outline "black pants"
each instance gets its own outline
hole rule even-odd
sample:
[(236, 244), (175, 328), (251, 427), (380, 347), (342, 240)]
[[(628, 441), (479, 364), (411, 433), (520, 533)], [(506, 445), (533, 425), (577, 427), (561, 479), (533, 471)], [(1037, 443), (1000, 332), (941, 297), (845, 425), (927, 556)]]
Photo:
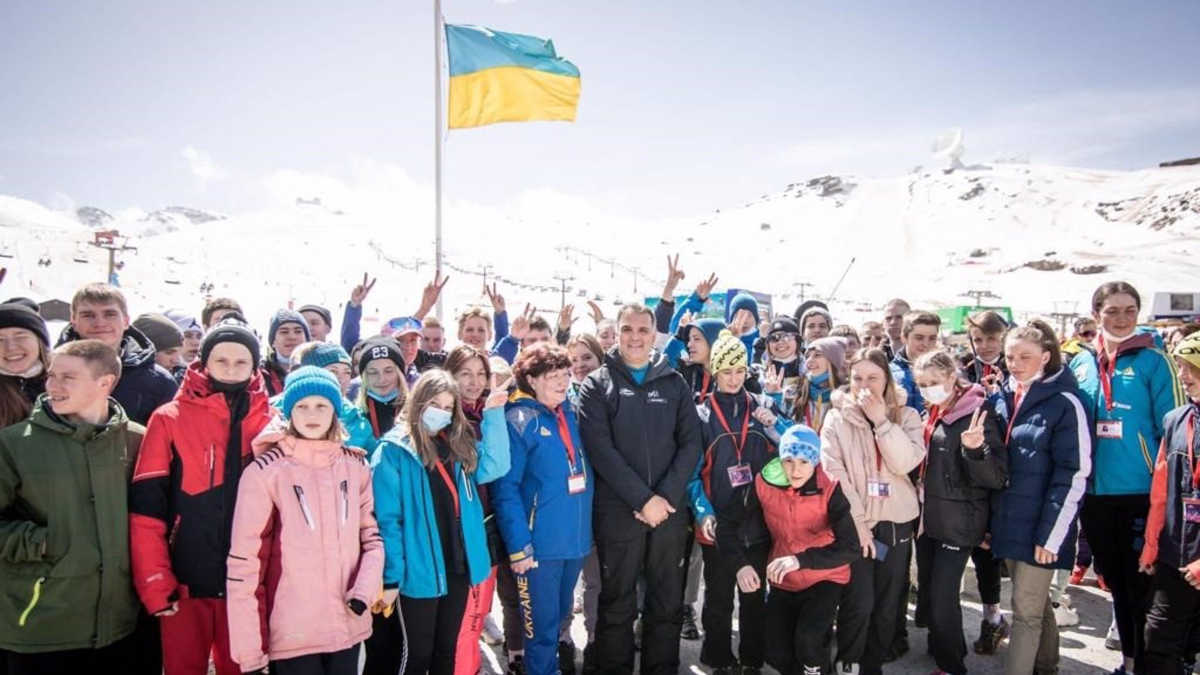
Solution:
[(1149, 495), (1107, 496), (1088, 495), (1084, 500), (1081, 511), (1081, 522), (1085, 529), (1096, 567), (1103, 570), (1104, 578), (1112, 593), (1115, 619), (1120, 637), (1123, 656), (1134, 658), (1135, 671), (1141, 675), (1140, 661), (1144, 655), (1144, 639), (1146, 615), (1150, 598), (1150, 577), (1138, 572), (1138, 561), (1144, 541), (1145, 528), (1149, 507)]
[(907, 600), (901, 598), (901, 593), (908, 580), (909, 568), (909, 555), (912, 545), (912, 523), (885, 523), (878, 523), (872, 532), (875, 538), (889, 545), (890, 549), (883, 561), (861, 558), (851, 564), (851, 581), (843, 589), (837, 620), (838, 660), (844, 663), (859, 663), (861, 675), (880, 675), (885, 654), (892, 644), (896, 631), (897, 604)]
[(983, 605), (999, 605), (1001, 601), (1001, 586), (1002, 582), (1001, 567), (1001, 560), (994, 557), (990, 549), (975, 547), (971, 552), (970, 556), (975, 568), (978, 591)]
[(45, 675), (61, 673), (127, 673), (131, 672), (148, 673), (145, 669), (133, 670), (138, 667), (141, 655), (137, 653), (139, 646), (139, 639), (135, 633), (105, 647), (97, 649), (83, 649), (31, 654), (22, 654), (14, 652), (5, 652), (7, 659), (6, 667), (8, 675)]
[[(705, 594), (701, 618), (704, 630), (704, 637), (699, 662), (713, 668), (727, 668), (737, 664), (761, 668), (763, 664), (765, 586), (765, 570), (770, 544), (763, 544), (746, 549), (746, 558), (759, 576), (762, 586), (757, 592), (746, 594), (737, 589), (735, 563), (716, 546), (702, 545)], [(734, 657), (732, 649), (732, 618), (736, 591), (740, 599), (738, 659)]]
[(843, 589), (842, 585), (825, 581), (801, 591), (795, 592), (772, 587), (766, 604), (767, 662), (782, 675), (812, 675), (832, 673), (829, 659), (832, 630)]
[(467, 574), (447, 574), (447, 595), (433, 599), (417, 599), (401, 595), (399, 601), (403, 624), (406, 663), (404, 675), (454, 675), (457, 645), (471, 583)]
[(1177, 569), (1160, 563), (1156, 565), (1156, 571), (1152, 578), (1152, 602), (1146, 618), (1145, 641), (1145, 656), (1139, 667), (1138, 675), (1178, 675), (1181, 671), (1181, 659), (1200, 650), (1200, 593), (1189, 585)]
[(524, 649), (524, 627), (518, 590), (515, 577), (509, 562), (506, 558), (497, 562), (497, 573), (496, 592), (501, 604), (504, 639), (504, 650), (509, 654), (521, 653)]
[(601, 572), (601, 589), (599, 597), (594, 655), (596, 675), (630, 675), (633, 671), (635, 655), (633, 625), (637, 615), (637, 583), (640, 575), (646, 580), (642, 626), (641, 675), (676, 675), (680, 665), (680, 638), (686, 561), (685, 556), (687, 532), (683, 515), (675, 514), (656, 528), (649, 528), (625, 512), (605, 512), (595, 517), (595, 536)]
[(952, 546), (923, 535), (917, 542), (919, 604), (926, 608), (929, 629), (928, 638), (929, 649), (939, 669), (950, 675), (965, 675), (966, 667), (963, 659), (968, 652), (963, 630), (963, 621), (959, 590), (963, 573), (968, 559), (972, 554), (972, 548)]
[(359, 644), (350, 648), (337, 652), (307, 655), (295, 658), (271, 661), (270, 668), (271, 675), (356, 675), (357, 671), (359, 652)]
[(372, 633), (364, 643), (366, 657), (363, 675), (397, 675), (401, 670), (403, 662), (405, 644), (400, 611), (398, 607), (388, 618), (380, 614), (372, 614)]

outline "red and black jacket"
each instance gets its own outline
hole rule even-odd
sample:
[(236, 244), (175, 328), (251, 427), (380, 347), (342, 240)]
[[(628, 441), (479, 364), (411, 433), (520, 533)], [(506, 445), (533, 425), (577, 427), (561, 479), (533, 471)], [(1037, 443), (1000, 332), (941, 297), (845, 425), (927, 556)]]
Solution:
[(1164, 436), (1157, 458), (1150, 498), (1151, 506), (1147, 521), (1144, 550), (1141, 555), (1141, 562), (1151, 564), (1156, 562), (1174, 569), (1190, 566), (1200, 561), (1200, 524), (1187, 516), (1189, 511), (1200, 511), (1200, 477), (1196, 474), (1200, 465), (1200, 445), (1195, 438), (1200, 428), (1200, 404), (1191, 402), (1166, 414), (1163, 422)]
[(250, 444), (274, 416), (261, 375), (256, 370), (245, 392), (229, 395), (216, 391), (208, 375), (198, 363), (191, 364), (175, 399), (159, 408), (150, 419), (134, 474), (130, 499), (133, 582), (145, 607), (152, 613), (165, 609), (175, 600), (190, 597), (225, 597), (226, 563), (238, 484), (243, 468), (254, 459)]

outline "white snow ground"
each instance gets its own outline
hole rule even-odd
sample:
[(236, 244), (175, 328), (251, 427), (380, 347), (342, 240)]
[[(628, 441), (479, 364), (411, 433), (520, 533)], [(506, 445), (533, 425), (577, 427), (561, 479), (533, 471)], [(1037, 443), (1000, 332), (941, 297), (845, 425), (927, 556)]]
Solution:
[[(960, 292), (988, 290), (1022, 314), (1086, 310), (1091, 291), (1104, 280), (1129, 279), (1144, 293), (1197, 290), (1200, 243), (1200, 167), (1114, 172), (1019, 164), (999, 164), (876, 179), (847, 176), (806, 179), (738, 206), (695, 217), (658, 220), (585, 218), (566, 209), (552, 221), (523, 220), (512, 212), (450, 203), (447, 208), (445, 250), (451, 281), (445, 296), (447, 316), (481, 300), (482, 273), (498, 278), (512, 311), (529, 301), (548, 313), (559, 308), (560, 276), (568, 276), (568, 303), (595, 297), (610, 315), (618, 302), (658, 294), (668, 253), (678, 252), (687, 274), (681, 293), (710, 271), (719, 274), (722, 287), (748, 288), (774, 295), (776, 308), (790, 312), (799, 302), (802, 281), (809, 296), (828, 297), (853, 257), (855, 261), (833, 301), (839, 319), (856, 325), (890, 297), (905, 296), (917, 307), (967, 304)], [(263, 322), (275, 307), (316, 302), (337, 309), (365, 270), (380, 279), (366, 309), (368, 323), (411, 312), (432, 272), (433, 230), (426, 213), (383, 213), (342, 205), (299, 203), (292, 207), (224, 216), (175, 207), (149, 213), (129, 211), (115, 219), (102, 212), (57, 212), (27, 200), (0, 196), (0, 264), (9, 268), (3, 294), (66, 299), (79, 284), (105, 278), (106, 254), (87, 245), (96, 226), (120, 229), (137, 251), (122, 254), (121, 282), (136, 312), (179, 306), (199, 311), (202, 284), (213, 284), (212, 294), (239, 298), (254, 322)], [(1028, 262), (1059, 270), (1047, 272), (1025, 267)]]

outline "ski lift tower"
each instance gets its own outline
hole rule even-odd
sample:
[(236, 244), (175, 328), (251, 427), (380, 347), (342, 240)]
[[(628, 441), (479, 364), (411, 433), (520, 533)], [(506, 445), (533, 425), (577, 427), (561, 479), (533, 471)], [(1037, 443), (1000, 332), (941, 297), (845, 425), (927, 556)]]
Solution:
[(108, 252), (107, 281), (111, 284), (115, 278), (115, 272), (117, 268), (116, 252), (132, 251), (136, 252), (138, 248), (128, 245), (128, 239), (117, 245), (116, 240), (120, 235), (119, 230), (104, 230), (95, 232), (91, 245)]

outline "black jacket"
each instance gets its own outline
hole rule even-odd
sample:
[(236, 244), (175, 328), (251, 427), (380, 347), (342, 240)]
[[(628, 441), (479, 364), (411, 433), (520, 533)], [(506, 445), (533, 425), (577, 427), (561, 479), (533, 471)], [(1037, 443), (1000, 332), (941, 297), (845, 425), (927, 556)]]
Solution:
[[(125, 329), (119, 352), (122, 365), (121, 376), (111, 396), (121, 405), (130, 420), (144, 426), (154, 411), (174, 397), (178, 389), (178, 385), (170, 373), (155, 362), (156, 350), (146, 335), (136, 328), (131, 326)], [(68, 325), (59, 341), (60, 345), (83, 338), (72, 326)]]
[[(991, 496), (993, 491), (1002, 489), (1007, 485), (1008, 460), (999, 420), (992, 405), (985, 401), (980, 387), (974, 387), (957, 402), (948, 418), (939, 418), (929, 436), (927, 460), (924, 473), (924, 531), (926, 535), (952, 546), (974, 547), (982, 542), (989, 526)], [(983, 447), (973, 452), (962, 445), (961, 434), (969, 428), (973, 413), (981, 404), (986, 411)]]
[(689, 387), (661, 354), (655, 354), (642, 384), (638, 385), (614, 348), (605, 358), (604, 365), (586, 379), (580, 392), (580, 432), (597, 477), (594, 504), (594, 511), (626, 514), (642, 509), (653, 496), (658, 495), (669, 501), (676, 511), (671, 520), (687, 520), (687, 485), (702, 451), (701, 423)]

